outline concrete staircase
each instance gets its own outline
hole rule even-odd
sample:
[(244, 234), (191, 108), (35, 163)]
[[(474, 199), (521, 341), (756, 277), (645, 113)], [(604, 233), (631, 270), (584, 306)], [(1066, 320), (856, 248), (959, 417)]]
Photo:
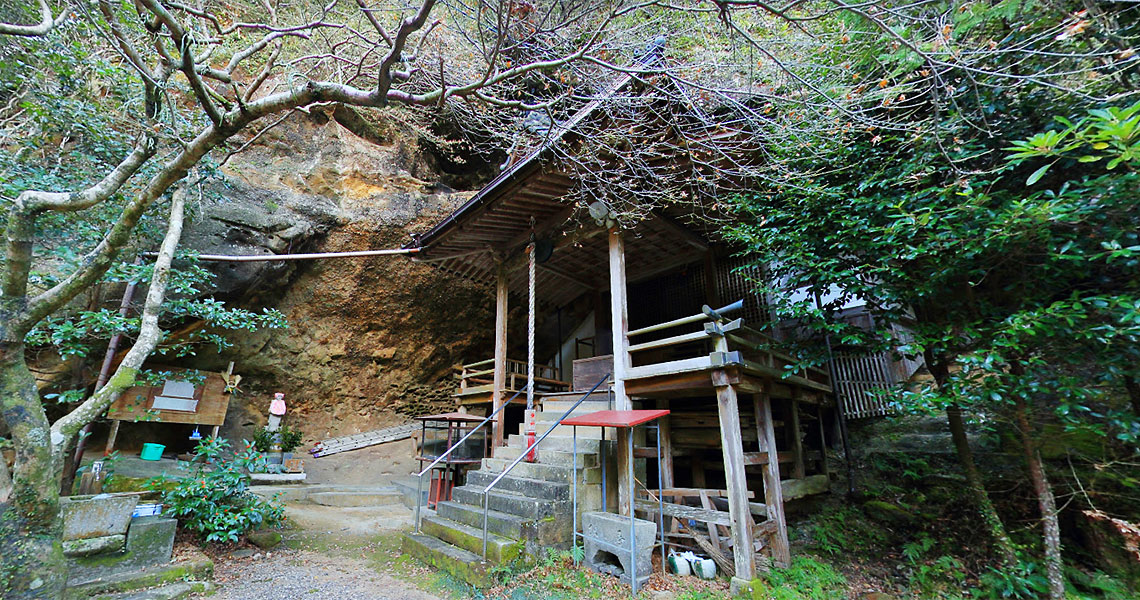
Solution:
[[(440, 502), (435, 511), (423, 509), (420, 533), (407, 534), (403, 544), (404, 551), (427, 563), (477, 587), (485, 587), (491, 583), (490, 571), (493, 565), (508, 563), (526, 556), (537, 556), (546, 548), (568, 549), (571, 543), (573, 482), (577, 479), (579, 512), (601, 509), (602, 488), (598, 452), (602, 430), (595, 428), (578, 428), (577, 470), (574, 466), (572, 428), (554, 425), (560, 417), (582, 396), (578, 394), (566, 394), (564, 399), (547, 399), (536, 417), (536, 436), (555, 429), (537, 449), (538, 462), (520, 462), (486, 495), (488, 535), (486, 561), (483, 557), (483, 490), (526, 450), (525, 425), (520, 426), (519, 434), (509, 436), (507, 445), (494, 450), (492, 457), (483, 460), (478, 470), (468, 472), (466, 484), (453, 490), (451, 501)], [(588, 399), (574, 411), (574, 416), (611, 408), (607, 395), (599, 395), (598, 400)], [(611, 471), (607, 491), (612, 495), (616, 485)]]

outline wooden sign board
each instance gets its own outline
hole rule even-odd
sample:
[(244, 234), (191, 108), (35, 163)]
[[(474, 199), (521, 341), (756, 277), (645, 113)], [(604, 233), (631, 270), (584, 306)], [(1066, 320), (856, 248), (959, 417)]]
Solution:
[[(225, 375), (221, 373), (199, 371), (205, 378), (203, 383), (194, 385), (194, 398), (198, 402), (193, 411), (153, 409), (155, 397), (163, 394), (164, 386), (138, 386), (126, 389), (108, 410), (107, 417), (112, 420), (207, 425), (223, 425), (228, 408), (229, 395), (225, 393), (226, 383)], [(185, 369), (162, 368), (175, 374), (186, 371)]]

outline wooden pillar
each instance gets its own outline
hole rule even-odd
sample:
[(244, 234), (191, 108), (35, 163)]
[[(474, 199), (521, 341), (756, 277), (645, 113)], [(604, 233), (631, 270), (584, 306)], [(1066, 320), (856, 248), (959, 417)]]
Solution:
[[(492, 409), (497, 409), (506, 401), (505, 392), (507, 369), (507, 330), (508, 308), (508, 280), (505, 268), (500, 261), (498, 267), (496, 293), (496, 307)], [(500, 412), (496, 415), (493, 425), (493, 436), (492, 447), (498, 447), (504, 445), (504, 412)]]
[(704, 263), (706, 294), (706, 301), (710, 307), (718, 307), (722, 305), (719, 296), (717, 286), (717, 277), (715, 256), (711, 247), (705, 252)]
[(827, 456), (827, 449), (826, 434), (824, 422), (824, 408), (821, 401), (817, 406), (817, 420), (819, 435), (819, 449), (820, 453), (819, 466), (819, 472), (830, 477)]
[(735, 388), (727, 382), (727, 376), (723, 371), (713, 372), (713, 382), (716, 390), (724, 467), (729, 506), (736, 578), (750, 582), (755, 576), (755, 568), (753, 546), (753, 532), (754, 524), (750, 511), (742, 441), (737, 393)]
[(114, 449), (121, 422), (122, 421), (116, 419), (111, 421), (111, 427), (105, 447), (104, 455), (109, 455)]
[(793, 454), (793, 468), (792, 477), (796, 479), (803, 479), (806, 475), (803, 442), (802, 438), (800, 416), (800, 403), (798, 399), (800, 394), (799, 388), (793, 392), (793, 399), (790, 405), (790, 418), (786, 424), (789, 435), (789, 440)]
[[(626, 372), (629, 366), (628, 345), (628, 323), (625, 255), (623, 233), (615, 227), (608, 232), (612, 341), (613, 339), (613, 381), (614, 409), (619, 410), (632, 410), (632, 403), (625, 391), (625, 382)], [(629, 515), (632, 508), (629, 504), (629, 491), (632, 483), (629, 479), (629, 466), (633, 458), (629, 452), (628, 436), (631, 431), (627, 428), (619, 428), (617, 432), (616, 448), (619, 496), (619, 514)]]
[(757, 432), (760, 452), (768, 452), (769, 458), (763, 470), (764, 490), (768, 519), (774, 523), (775, 529), (769, 540), (773, 562), (780, 566), (787, 566), (790, 562), (790, 554), (780, 480), (779, 463), (771, 413), (770, 398), (766, 392), (754, 395), (754, 404)]
[[(675, 486), (674, 471), (674, 464), (671, 437), (671, 423), (670, 416), (667, 415), (658, 420), (661, 452), (661, 463), (662, 487), (667, 488), (671, 488)], [(655, 402), (658, 409), (669, 409), (668, 400), (664, 399), (660, 399)]]

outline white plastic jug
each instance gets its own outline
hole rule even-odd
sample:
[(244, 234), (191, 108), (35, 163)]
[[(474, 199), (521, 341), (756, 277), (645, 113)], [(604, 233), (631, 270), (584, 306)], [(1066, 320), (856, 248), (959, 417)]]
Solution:
[(674, 574), (682, 576), (687, 576), (691, 574), (690, 563), (683, 554), (670, 553), (667, 560), (669, 568)]
[(712, 579), (716, 577), (717, 568), (715, 562), (710, 559), (698, 559), (693, 563), (692, 567), (693, 573), (702, 579)]

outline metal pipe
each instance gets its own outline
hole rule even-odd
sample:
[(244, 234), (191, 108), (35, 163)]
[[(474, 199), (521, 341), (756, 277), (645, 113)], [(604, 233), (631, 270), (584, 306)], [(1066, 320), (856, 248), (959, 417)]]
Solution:
[(665, 523), (665, 516), (663, 510), (663, 470), (661, 448), (661, 426), (659, 421), (656, 426), (656, 441), (658, 466), (658, 475), (659, 491), (658, 495), (659, 507), (659, 531), (661, 540), (662, 574), (664, 577), (667, 573), (666, 562), (665, 537), (664, 525)]
[[(233, 255), (199, 254), (196, 258), (203, 261), (222, 262), (252, 262), (285, 261), (336, 258), (345, 258), (392, 255), (408, 255), (420, 252), (419, 248), (375, 250), (316, 253), (286, 254), (252, 255)], [(151, 256), (155, 253), (146, 253), (144, 255)]]
[(577, 555), (574, 551), (577, 546), (577, 514), (578, 510), (577, 495), (577, 481), (578, 477), (577, 470), (577, 425), (573, 426), (572, 444), (573, 464), (571, 475), (572, 477), (572, 497), (573, 501), (572, 506), (573, 519), (572, 536), (572, 545), (571, 552), (575, 564), (578, 564)]
[[(627, 336), (634, 336), (692, 323), (703, 321), (709, 319), (709, 315), (704, 312), (702, 313), (676, 319), (675, 320), (646, 327), (628, 332)], [(739, 310), (743, 308), (743, 300), (739, 300), (733, 303), (719, 309), (710, 309), (710, 312), (721, 315)]]
[[(94, 389), (95, 393), (104, 386), (109, 379), (112, 365), (123, 335), (122, 333), (115, 333), (110, 340), (105, 355)], [(91, 424), (89, 421), (81, 430), (78, 437), (71, 467), (71, 478), (73, 479), (81, 464), (85, 452), (86, 440), (90, 433)], [(127, 317), (134, 294), (137, 289), (137, 282), (131, 280), (126, 287), (120, 303), (119, 315), (123, 318)], [(134, 264), (139, 265), (142, 261), (136, 260)]]
[(636, 560), (635, 517), (635, 494), (636, 480), (634, 476), (634, 461), (633, 427), (629, 427), (630, 431), (627, 435), (629, 457), (627, 470), (630, 483), (628, 487), (629, 493), (630, 521), (629, 535), (630, 545), (630, 563), (632, 592), (635, 597), (638, 591), (638, 581)]
[(523, 390), (519, 390), (506, 402), (496, 409), (467, 434), (417, 474), (418, 482), (418, 490), (416, 500), (415, 523), (415, 532), (420, 533), (420, 507), (422, 500), (422, 478), (424, 474), (429, 472), (437, 464), (449, 455), (472, 435), (495, 417), (499, 411), (503, 410), (507, 406), (517, 397), (521, 394)]

